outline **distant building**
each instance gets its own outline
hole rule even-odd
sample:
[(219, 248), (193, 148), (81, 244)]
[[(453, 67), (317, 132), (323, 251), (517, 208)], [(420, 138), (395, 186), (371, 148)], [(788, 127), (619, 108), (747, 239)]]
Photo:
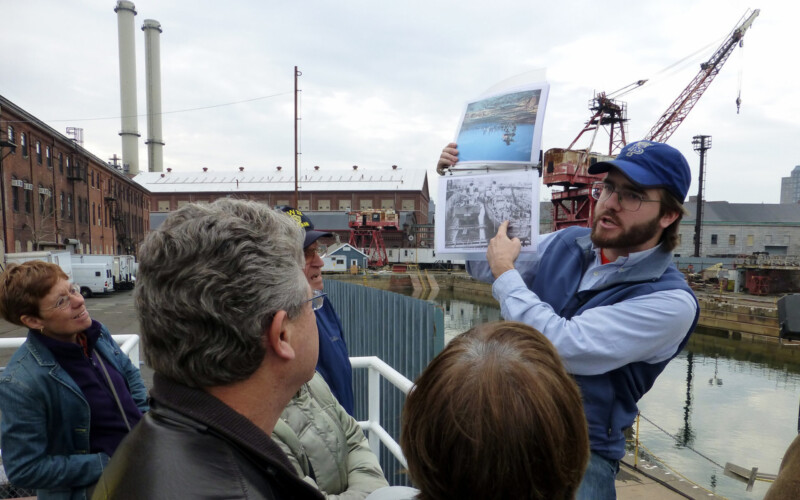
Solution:
[(19, 252), (66, 248), (67, 239), (74, 246), (77, 253), (136, 254), (137, 248), (149, 228), (150, 197), (146, 189), (131, 181), (126, 174), (83, 148), (79, 142), (60, 133), (4, 97), (0, 95), (0, 139), (4, 143), (1, 149), (0, 170), (2, 177), (2, 232), (0, 236), (0, 252)]
[(789, 177), (783, 177), (781, 180), (781, 187), (780, 204), (791, 204), (800, 202), (800, 165), (794, 167)]
[[(402, 231), (384, 235), (387, 246), (403, 246), (420, 239), (413, 228), (428, 225), (430, 199), (426, 169), (400, 168), (394, 165), (385, 167), (365, 167), (355, 166), (351, 169), (330, 169), (317, 166), (299, 177), (297, 207), (308, 215), (318, 229), (337, 233), (340, 241), (347, 241), (348, 225), (348, 212), (375, 209), (393, 210), (399, 214)], [(141, 172), (133, 180), (151, 193), (154, 212), (151, 216), (151, 225), (155, 230), (168, 213), (188, 203), (209, 203), (220, 197), (230, 197), (260, 201), (270, 206), (294, 205), (295, 187), (293, 171), (279, 167), (267, 170), (240, 167), (237, 171), (212, 171), (204, 168), (194, 172), (174, 172), (168, 167), (166, 172)]]
[[(800, 255), (800, 204), (752, 204), (706, 201), (703, 205), (701, 239), (701, 256), (725, 256), (748, 255), (758, 252), (767, 252), (771, 255)], [(680, 227), (680, 243), (673, 253), (683, 257), (693, 255), (696, 206), (696, 198), (692, 197), (684, 205), (691, 213), (683, 218)]]

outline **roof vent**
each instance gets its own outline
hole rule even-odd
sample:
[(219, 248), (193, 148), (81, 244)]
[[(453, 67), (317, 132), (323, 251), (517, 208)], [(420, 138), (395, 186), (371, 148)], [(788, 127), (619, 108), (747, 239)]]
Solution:
[(320, 167), (317, 165), (318, 166), (314, 166), (314, 170), (317, 171), (318, 171)]
[(240, 166), (239, 169), (240, 172), (243, 172), (244, 171), (244, 167), (242, 166)]
[(282, 168), (281, 166), (277, 166), (276, 168), (279, 172)]
[(162, 178), (166, 176), (164, 175), (166, 174), (162, 173), (160, 175)]
[(353, 167), (352, 167), (354, 171), (358, 169), (358, 166), (357, 165), (353, 165)]
[(397, 170), (398, 166), (397, 168), (397, 165), (392, 165), (392, 168), (393, 170)]
[(208, 167), (204, 167), (202, 168), (203, 172), (207, 172), (208, 171)]
[(167, 170), (168, 173), (172, 171), (172, 168), (170, 167), (168, 167)]

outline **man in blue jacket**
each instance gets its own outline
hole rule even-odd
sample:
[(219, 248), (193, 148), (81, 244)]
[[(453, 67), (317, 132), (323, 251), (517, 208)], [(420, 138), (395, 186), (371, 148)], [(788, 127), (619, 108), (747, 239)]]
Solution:
[[(316, 369), (322, 376), (339, 402), (352, 417), (354, 409), (354, 400), (352, 384), (352, 369), (340, 319), (326, 295), (322, 308), (315, 311), (319, 336), (319, 355)], [(295, 219), (306, 231), (304, 243), (305, 263), (305, 274), (312, 289), (321, 294), (323, 287), (322, 268), (324, 264), (323, 258), (326, 253), (326, 247), (318, 242), (321, 237), (333, 237), (332, 233), (315, 230), (313, 222), (300, 210), (287, 206), (281, 206), (280, 209)]]
[[(518, 239), (507, 237), (508, 221), (503, 223), (487, 249), (487, 262), (468, 261), (468, 270), (473, 277), (493, 283), (493, 296), (499, 301), (503, 318), (531, 324), (553, 342), (566, 366), (581, 388), (590, 437), (591, 457), (577, 499), (616, 499), (614, 480), (625, 451), (624, 429), (631, 426), (638, 412), (637, 402), (651, 387), (668, 362), (680, 352), (696, 324), (699, 312), (696, 298), (672, 262), (671, 252), (678, 244), (678, 226), (685, 211), (682, 205), (691, 182), (690, 166), (680, 152), (665, 144), (641, 140), (627, 145), (615, 159), (590, 166), (589, 174), (608, 173), (604, 180), (592, 186), (592, 195), (597, 201), (591, 228), (572, 227), (539, 237), (535, 257), (517, 261), (521, 246)], [(440, 173), (458, 160), (455, 143), (444, 149), (437, 169)]]

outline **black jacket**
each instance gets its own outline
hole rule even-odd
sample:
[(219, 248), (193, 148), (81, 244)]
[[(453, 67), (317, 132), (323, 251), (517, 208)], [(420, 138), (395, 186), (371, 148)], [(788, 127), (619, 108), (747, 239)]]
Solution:
[(324, 499), (320, 492), (297, 476), (286, 456), (270, 437), (243, 416), (204, 391), (187, 387), (155, 374), (151, 398), (151, 409), (120, 445), (95, 488), (93, 499), (196, 498), (253, 499)]

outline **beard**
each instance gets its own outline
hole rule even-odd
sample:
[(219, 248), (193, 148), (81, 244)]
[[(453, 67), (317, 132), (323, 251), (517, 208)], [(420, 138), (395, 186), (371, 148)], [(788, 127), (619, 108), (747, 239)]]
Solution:
[(607, 212), (596, 214), (593, 221), (590, 237), (592, 242), (599, 248), (620, 249), (637, 247), (649, 241), (661, 229), (660, 222), (660, 214), (650, 220), (639, 223), (624, 230), (616, 236), (603, 236), (598, 229), (598, 223), (601, 218), (605, 216), (611, 218), (621, 228), (620, 221), (612, 214)]

